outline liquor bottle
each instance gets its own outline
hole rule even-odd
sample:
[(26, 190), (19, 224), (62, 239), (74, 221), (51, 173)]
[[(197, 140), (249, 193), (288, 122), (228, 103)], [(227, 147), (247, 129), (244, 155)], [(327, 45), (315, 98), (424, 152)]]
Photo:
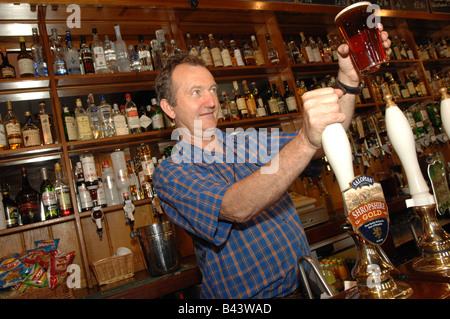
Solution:
[(78, 132), (77, 123), (74, 114), (70, 112), (69, 107), (68, 107), (64, 105), (63, 108), (63, 112), (62, 116), (64, 127), (65, 137), (67, 141), (74, 141), (78, 140)]
[(170, 54), (168, 45), (167, 45), (163, 29), (160, 29), (155, 31), (156, 38), (159, 44), (160, 51), (161, 63), (162, 68), (164, 68), (166, 66), (168, 58)]
[(59, 217), (58, 207), (57, 200), (54, 187), (52, 183), (48, 179), (47, 168), (41, 168), (41, 177), (42, 181), (40, 187), (41, 201), (40, 199), (41, 215), (41, 219), (47, 220)]
[(114, 27), (116, 38), (115, 47), (116, 53), (119, 72), (131, 72), (130, 61), (129, 57), (128, 56), (128, 50), (127, 46), (125, 42), (122, 38), (120, 31), (120, 26), (117, 24), (115, 24)]
[(39, 37), (38, 33), (37, 28), (32, 28), (33, 39), (33, 43), (31, 47), (32, 55), (33, 59), (34, 71), (35, 76), (41, 77), (44, 76), (48, 76), (48, 73), (47, 64), (44, 57), (44, 53), (42, 45), (40, 43)]
[(89, 117), (89, 121), (91, 129), (92, 134), (94, 139), (101, 138), (103, 138), (105, 135), (104, 131), (104, 127), (99, 107), (95, 104), (94, 98), (92, 93), (89, 93), (87, 102), (88, 104), (87, 113)]
[(195, 46), (192, 41), (191, 35), (190, 33), (186, 33), (186, 49), (189, 54), (194, 56), (198, 56), (199, 54), (196, 47)]
[(105, 96), (101, 93), (100, 98), (101, 102), (98, 108), (103, 125), (104, 137), (111, 137), (116, 135), (114, 122), (113, 117), (113, 111), (111, 105), (107, 102), (106, 101)]
[(70, 189), (66, 180), (63, 172), (59, 163), (55, 163), (54, 167), (55, 175), (55, 181), (53, 185), (57, 201), (58, 208), (60, 216), (65, 216), (73, 214), (73, 207), (70, 194)]
[(250, 91), (246, 80), (243, 80), (242, 82), (244, 90), (246, 104), (249, 115), (249, 117), (256, 117), (257, 113), (257, 107), (255, 97), (254, 97), (252, 92)]
[(20, 123), (17, 116), (13, 110), (11, 101), (7, 101), (7, 113), (4, 122), (6, 131), (6, 135), (10, 149), (15, 149), (22, 148), (23, 146)]
[(300, 50), (295, 43), (292, 37), (290, 37), (290, 41), (288, 43), (289, 51), (291, 52), (292, 56), (293, 63), (299, 64), (304, 62), (303, 61), (301, 57), (301, 53)]
[(6, 134), (6, 130), (3, 119), (1, 113), (0, 115), (0, 150), (6, 150), (9, 148)]
[(0, 77), (3, 78), (16, 78), (15, 68), (9, 63), (6, 49), (7, 48), (3, 47), (1, 52), (2, 60), (2, 64), (0, 68)]
[(126, 98), (125, 108), (127, 120), (128, 128), (131, 134), (140, 133), (141, 133), (141, 131), (138, 112), (137, 108), (135, 104), (131, 99), (131, 95), (127, 93), (125, 96)]
[(141, 166), (141, 170), (143, 173), (144, 181), (140, 184), (145, 198), (154, 198), (155, 194), (153, 183), (153, 175), (155, 168), (152, 160), (151, 151), (149, 145), (142, 143), (137, 149), (140, 159)]
[(51, 49), (53, 64), (54, 71), (55, 75), (67, 75), (67, 70), (64, 57), (64, 49), (62, 43), (61, 38), (57, 33), (57, 29), (53, 28), (51, 30), (51, 35), (49, 38)]
[(179, 46), (176, 45), (176, 41), (173, 39), (171, 39), (170, 42), (171, 49), (170, 54), (170, 56), (177, 55), (177, 54), (181, 54), (183, 51), (177, 47)]
[(131, 71), (134, 71), (139, 72), (144, 71), (143, 66), (139, 58), (139, 56), (135, 49), (133, 45), (129, 45), (128, 48), (128, 55), (130, 59), (130, 65)]
[(163, 112), (160, 106), (159, 104), (158, 106), (157, 99), (152, 97), (151, 102), (150, 115), (152, 123), (152, 129), (155, 130), (161, 130), (165, 129), (164, 121)]
[(401, 82), (399, 85), (402, 98), (405, 99), (411, 98), (411, 96), (409, 92), (409, 91), (404, 83), (405, 82)]
[(143, 173), (141, 169), (140, 156), (135, 156), (134, 161), (130, 159), (126, 161), (126, 167), (128, 175), (129, 187), (131, 199), (132, 201), (139, 200), (144, 198), (143, 190), (141, 186), (145, 181)]
[(4, 212), (5, 216), (4, 216), (6, 227), (9, 228), (15, 227), (20, 225), (20, 218), (18, 206), (16, 202), (12, 199), (9, 197), (9, 193), (10, 189), (8, 184), (2, 184), (1, 187), (2, 197), (3, 195), (2, 201), (2, 205), (4, 209)]
[(157, 40), (153, 40), (149, 43), (151, 43), (151, 53), (154, 70), (159, 70), (163, 68), (162, 55), (162, 53), (159, 42)]
[(389, 86), (389, 88), (392, 94), (392, 96), (394, 100), (402, 98), (399, 84), (394, 79), (392, 74), (388, 72), (385, 73), (385, 74), (387, 82)]
[(414, 74), (414, 73), (411, 72), (409, 76), (415, 88), (417, 96), (420, 97), (424, 96), (422, 89), (422, 87)]
[(284, 114), (288, 111), (286, 111), (286, 106), (285, 102), (283, 98), (278, 92), (278, 90), (275, 83), (272, 83), (273, 94), (276, 98), (278, 106), (278, 109), (280, 114)]
[(229, 99), (225, 99), (224, 94), (226, 94), (226, 91), (222, 91), (222, 99), (223, 99), (220, 103), (220, 112), (222, 117), (222, 121), (228, 121), (232, 120), (231, 115), (230, 103)]
[(39, 104), (39, 114), (38, 114), (40, 133), (41, 131), (41, 137), (43, 145), (45, 145), (54, 144), (55, 142), (53, 135), (53, 131), (52, 124), (51, 115), (47, 113), (46, 106), (45, 102), (41, 101)]
[(278, 98), (276, 94), (275, 95), (275, 90), (271, 90), (270, 83), (267, 89), (266, 95), (268, 98), (268, 103), (269, 107), (270, 115), (276, 115), (280, 114), (280, 112), (278, 102)]
[(423, 97), (424, 96), (429, 95), (426, 87), (424, 83), (420, 77), (417, 70), (414, 70), (413, 74), (414, 74), (413, 76), (415, 80), (418, 84), (418, 89), (416, 87), (416, 90), (419, 90), (421, 91)]
[(333, 40), (330, 35), (327, 35), (328, 46), (331, 50), (331, 61), (334, 62), (338, 62), (338, 53), (337, 49), (339, 45), (337, 40), (337, 36), (334, 36)]
[(87, 74), (94, 74), (95, 72), (94, 64), (94, 60), (92, 56), (92, 52), (90, 47), (89, 46), (86, 42), (86, 36), (82, 35), (80, 37), (81, 41), (80, 46), (80, 51), (81, 61), (83, 64), (84, 73)]
[(398, 60), (402, 60), (402, 55), (401, 57), (400, 49), (399, 45), (398, 38), (396, 35), (393, 40), (391, 37), (391, 47), (393, 54), (394, 59)]
[(106, 207), (107, 207), (107, 202), (105, 192), (104, 185), (103, 181), (101, 177), (98, 177), (98, 184), (96, 192), (97, 196), (97, 205), (95, 206)]
[(405, 84), (408, 90), (411, 97), (417, 97), (417, 93), (416, 88), (413, 82), (410, 77), (406, 74), (405, 75)]
[(110, 155), (112, 161), (116, 179), (117, 187), (119, 193), (120, 198), (121, 196), (122, 201), (131, 200), (130, 183), (128, 177), (128, 172), (124, 152), (118, 149)]
[(106, 198), (106, 202), (108, 207), (121, 204), (122, 202), (121, 198), (120, 198), (117, 190), (117, 186), (114, 174), (112, 167), (110, 167), (108, 161), (104, 161), (102, 165), (102, 176), (103, 186)]
[(232, 58), (233, 66), (237, 67), (244, 66), (245, 66), (241, 50), (237, 46), (235, 41), (232, 35), (230, 35), (230, 49), (231, 47), (230, 53)]
[(25, 39), (23, 36), (19, 37), (20, 45), (20, 52), (17, 57), (17, 59), (19, 70), (20, 77), (34, 77), (34, 62), (32, 57), (26, 50), (26, 46)]
[(401, 39), (401, 42), (403, 47), (406, 52), (406, 59), (414, 60), (414, 56), (413, 52), (407, 43), (405, 39)]
[[(230, 101), (228, 93), (225, 91), (223, 91), (221, 92), (223, 100), (221, 108), (223, 109), (225, 108), (229, 110), (229, 115), (228, 119), (232, 121), (235, 120), (239, 120), (240, 118), (239, 113), (237, 109), (236, 104), (234, 101)], [(223, 111), (224, 115), (225, 115), (226, 112)]]
[(233, 81), (234, 93), (234, 99), (236, 104), (239, 111), (240, 117), (241, 119), (248, 118), (249, 118), (249, 112), (246, 105), (245, 96), (240, 93), (240, 91), (239, 86), (237, 81)]
[(106, 60), (103, 43), (102, 42), (99, 38), (96, 28), (92, 28), (93, 40), (92, 44), (91, 44), (93, 56), (93, 58), (95, 73), (99, 73), (101, 74), (108, 73), (110, 72), (106, 62)]
[(117, 137), (118, 136), (125, 135), (129, 134), (129, 133), (126, 116), (119, 110), (118, 104), (114, 103), (113, 106), (113, 119)]
[(225, 44), (221, 35), (218, 35), (219, 45), (220, 50), (222, 59), (225, 68), (226, 67), (232, 67), (233, 65), (233, 64), (230, 52), (226, 45)]
[(252, 47), (254, 55), (256, 65), (260, 66), (265, 64), (265, 61), (263, 53), (260, 47), (259, 46), (255, 36), (253, 34), (251, 37), (252, 45)]
[(294, 94), (289, 88), (287, 81), (284, 81), (285, 90), (284, 99), (287, 106), (287, 109), (289, 113), (298, 112), (298, 107), (296, 98)]
[(302, 97), (304, 93), (308, 92), (307, 91), (307, 88), (304, 81), (296, 80), (296, 82), (297, 92), (298, 96)]
[(41, 221), (39, 192), (33, 189), (29, 181), (26, 167), (22, 167), (21, 171), (22, 179), (22, 184), (20, 189), (15, 199), (19, 209), (19, 213), (21, 218), (22, 224), (25, 225), (32, 223)]
[(272, 44), (271, 39), (269, 34), (266, 34), (266, 40), (268, 48), (268, 58), (269, 62), (273, 65), (276, 65), (280, 63), (278, 51), (274, 49)]
[(78, 139), (81, 140), (86, 140), (93, 139), (92, 129), (91, 128), (89, 116), (85, 109), (83, 108), (81, 99), (77, 98), (76, 100), (75, 115), (76, 122), (78, 130)]
[(87, 187), (81, 162), (77, 162), (75, 171), (76, 177), (76, 183), (79, 201), (79, 207), (82, 212), (89, 211), (93, 208), (94, 204), (90, 193)]
[(33, 123), (32, 117), (30, 112), (26, 110), (25, 115), (25, 123), (23, 127), (22, 128), (22, 133), (23, 143), (24, 147), (41, 146), (41, 140), (39, 128)]
[(152, 71), (153, 69), (153, 65), (150, 52), (150, 48), (149, 47), (144, 41), (143, 35), (138, 35), (139, 42), (137, 52), (142, 66), (142, 70), (145, 71)]
[(256, 63), (253, 50), (252, 49), (248, 43), (246, 39), (243, 40), (242, 52), (243, 58), (246, 66), (252, 66), (256, 65)]
[(207, 67), (211, 67), (213, 66), (213, 62), (210, 50), (203, 39), (201, 35), (199, 35), (199, 37), (200, 55), (202, 59)]
[(153, 130), (152, 129), (152, 125), (151, 127), (152, 121), (150, 117), (150, 105), (146, 105), (148, 106), (140, 106), (139, 109), (138, 113), (139, 115), (139, 121), (142, 133), (143, 132), (145, 132)]
[(222, 67), (224, 66), (220, 50), (215, 41), (213, 34), (209, 34), (208, 37), (210, 45), (210, 52), (214, 67)]
[(306, 41), (306, 38), (303, 32), (300, 32), (301, 44), (301, 50), (308, 63), (312, 63), (316, 61), (315, 60), (314, 54), (312, 49), (311, 44)]
[(80, 159), (83, 171), (84, 176), (84, 180), (87, 188), (91, 196), (94, 206), (99, 206), (97, 193), (98, 187), (98, 176), (96, 170), (95, 162), (93, 154), (89, 152), (85, 152), (80, 155)]
[(66, 30), (66, 39), (65, 60), (68, 74), (71, 75), (81, 74), (80, 58), (78, 50), (72, 45), (72, 40), (70, 30)]
[(119, 71), (119, 67), (117, 59), (117, 57), (114, 45), (114, 43), (108, 39), (110, 38), (106, 35), (105, 34), (105, 39), (103, 43), (104, 47), (103, 46), (106, 64), (108, 68), (110, 73), (118, 73)]
[(318, 46), (314, 40), (312, 36), (311, 37), (310, 35), (309, 40), (312, 50), (315, 62), (323, 62), (322, 60), (322, 56), (320, 50)]

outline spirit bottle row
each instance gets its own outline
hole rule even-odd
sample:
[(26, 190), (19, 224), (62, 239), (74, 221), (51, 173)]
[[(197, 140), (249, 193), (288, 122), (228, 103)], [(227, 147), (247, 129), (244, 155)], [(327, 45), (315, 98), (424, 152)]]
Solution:
[(338, 60), (337, 48), (341, 43), (337, 36), (327, 35), (324, 42), (321, 37), (317, 37), (315, 40), (313, 36), (309, 36), (307, 40), (303, 32), (300, 32), (296, 40), (292, 35), (285, 42), (285, 48), (290, 64), (322, 63), (337, 62)]
[(7, 113), (3, 120), (0, 114), (0, 150), (13, 149), (36, 146), (54, 144), (55, 142), (52, 117), (47, 111), (45, 102), (39, 102), (39, 112), (37, 116), (37, 122), (35, 122), (33, 117), (29, 111), (25, 111), (25, 123), (21, 124), (15, 112), (11, 101), (6, 101)]
[(142, 106), (138, 108), (132, 99), (131, 95), (127, 93), (125, 97), (126, 102), (120, 106), (116, 103), (111, 104), (107, 102), (104, 95), (100, 95), (100, 104), (96, 103), (94, 99), (94, 95), (90, 93), (87, 100), (88, 107), (85, 109), (80, 98), (76, 98), (76, 105), (72, 113), (68, 106), (64, 105), (62, 115), (66, 140), (71, 141), (95, 139), (115, 136), (119, 136), (157, 130), (162, 130), (166, 128), (173, 128), (174, 124), (164, 115), (156, 99), (152, 98), (150, 104), (144, 107)]
[(41, 178), (41, 183), (37, 191), (30, 183), (26, 167), (21, 167), (21, 187), (14, 200), (10, 196), (10, 191), (8, 183), (2, 183), (0, 187), (2, 195), (3, 207), (5, 218), (6, 227), (9, 228), (24, 225), (69, 215), (73, 213), (73, 209), (70, 194), (70, 190), (59, 163), (55, 163), (54, 169), (55, 177), (54, 183), (49, 180), (47, 168), (40, 168)]

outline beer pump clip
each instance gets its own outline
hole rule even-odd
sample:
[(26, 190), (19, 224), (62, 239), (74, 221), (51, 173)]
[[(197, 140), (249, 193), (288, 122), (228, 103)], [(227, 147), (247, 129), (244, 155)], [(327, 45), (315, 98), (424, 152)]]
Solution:
[(394, 267), (380, 246), (387, 236), (389, 223), (387, 208), (381, 186), (369, 176), (361, 175), (355, 178), (353, 169), (352, 154), (349, 140), (343, 127), (339, 122), (326, 127), (322, 135), (322, 145), (329, 162), (335, 174), (343, 196), (347, 218), (347, 222), (343, 227), (354, 240), (358, 256), (351, 275), (357, 280), (356, 290), (352, 290), (349, 294), (350, 298), (378, 299), (383, 298), (408, 298), (413, 292), (410, 286), (405, 283), (395, 281), (390, 274)]
[[(417, 156), (415, 152), (415, 139), (411, 128), (407, 119), (401, 110), (392, 100), (392, 95), (385, 95), (386, 105), (385, 118), (388, 136), (394, 149), (399, 157), (405, 172), (407, 181), (410, 190), (411, 198), (406, 200), (406, 206), (412, 209), (422, 223), (423, 233), (417, 240), (417, 244), (422, 253), (422, 257), (417, 259), (413, 264), (413, 268), (418, 271), (429, 272), (438, 272), (446, 275), (450, 268), (450, 237), (440, 225), (436, 216), (436, 204), (434, 196), (430, 192), (428, 186), (421, 172)], [(444, 118), (446, 117), (443, 113), (440, 117)]]

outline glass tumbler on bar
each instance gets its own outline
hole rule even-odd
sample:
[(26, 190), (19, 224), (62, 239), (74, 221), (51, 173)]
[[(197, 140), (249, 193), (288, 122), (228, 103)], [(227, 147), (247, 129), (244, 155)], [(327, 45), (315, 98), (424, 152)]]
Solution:
[(380, 32), (377, 27), (377, 20), (371, 3), (367, 1), (362, 1), (349, 6), (339, 12), (335, 18), (335, 22), (349, 47), (350, 51), (350, 55), (355, 65), (362, 75), (366, 75), (379, 70), (381, 66), (388, 61), (385, 51), (382, 44)]

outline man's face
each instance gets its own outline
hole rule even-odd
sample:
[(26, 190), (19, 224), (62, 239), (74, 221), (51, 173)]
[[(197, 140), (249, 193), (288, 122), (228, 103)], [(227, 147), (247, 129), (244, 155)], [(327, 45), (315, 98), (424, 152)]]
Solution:
[[(178, 127), (183, 127), (188, 129), (190, 133), (198, 137), (202, 136), (205, 130), (216, 128), (219, 108), (220, 107), (217, 92), (217, 85), (211, 73), (205, 67), (199, 66), (194, 66), (186, 64), (182, 64), (177, 66), (173, 72), (172, 77), (176, 98), (176, 105), (171, 107), (173, 113), (171, 117), (175, 119)], [(201, 122), (201, 131), (199, 126)]]

